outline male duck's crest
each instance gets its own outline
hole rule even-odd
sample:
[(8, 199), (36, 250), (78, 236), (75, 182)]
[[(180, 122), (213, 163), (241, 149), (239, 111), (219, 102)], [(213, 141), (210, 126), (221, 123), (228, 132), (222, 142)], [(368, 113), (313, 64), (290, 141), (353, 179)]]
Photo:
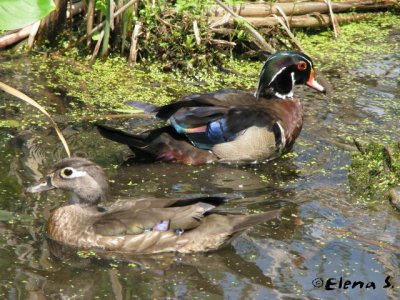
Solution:
[(277, 98), (284, 99), (293, 97), (293, 89), (296, 84), (305, 84), (318, 91), (323, 92), (324, 88), (314, 79), (314, 70), (312, 61), (310, 57), (303, 53), (292, 51), (280, 51), (270, 56), (266, 61), (260, 73), (258, 86), (255, 95), (256, 98)]
[(124, 200), (120, 200), (106, 208), (98, 207), (97, 203), (105, 198), (108, 190), (108, 184), (104, 173), (101, 168), (89, 160), (81, 158), (66, 159), (55, 165), (52, 171), (38, 185), (28, 188), (28, 192), (33, 193), (57, 188), (71, 192), (76, 195), (77, 202), (57, 208), (51, 212), (47, 224), (48, 237), (52, 240), (70, 246), (86, 249), (95, 249), (116, 252), (141, 253), (178, 252), (184, 253), (211, 250), (221, 247), (233, 237), (250, 227), (279, 216), (279, 210), (253, 215), (222, 215), (211, 211), (215, 206), (224, 203), (225, 199), (218, 197), (212, 197), (193, 199), (159, 199), (155, 198)]

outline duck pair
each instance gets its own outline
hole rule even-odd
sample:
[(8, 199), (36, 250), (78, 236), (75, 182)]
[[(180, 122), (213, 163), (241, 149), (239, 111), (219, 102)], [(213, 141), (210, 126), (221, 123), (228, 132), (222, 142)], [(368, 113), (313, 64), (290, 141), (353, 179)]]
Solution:
[[(191, 95), (178, 102), (161, 107), (135, 102), (130, 104), (140, 107), (167, 121), (169, 125), (136, 135), (124, 132), (104, 126), (98, 126), (100, 133), (111, 140), (126, 144), (139, 156), (160, 161), (189, 163), (195, 165), (219, 161), (224, 162), (234, 162), (238, 161), (253, 162), (275, 158), (290, 149), (301, 131), (303, 118), (303, 108), (299, 100), (293, 98), (293, 89), (296, 84), (305, 84), (319, 91), (324, 91), (323, 87), (315, 81), (313, 63), (309, 57), (299, 52), (278, 52), (270, 57), (264, 64), (260, 76), (257, 90), (254, 95), (240, 90), (227, 89), (211, 93)], [(107, 197), (108, 183), (102, 168), (85, 158), (70, 158), (57, 163), (41, 183), (28, 189), (29, 193), (34, 193), (57, 188), (74, 193), (74, 202), (52, 211), (47, 224), (49, 238), (58, 242), (83, 249), (97, 249), (106, 251), (144, 254), (164, 252), (178, 252), (185, 253), (217, 249), (225, 244), (232, 238), (252, 226), (279, 217), (279, 210), (253, 215), (241, 215), (219, 214), (212, 210), (224, 200), (220, 198), (183, 199), (140, 199), (119, 201), (107, 209), (97, 205)]]

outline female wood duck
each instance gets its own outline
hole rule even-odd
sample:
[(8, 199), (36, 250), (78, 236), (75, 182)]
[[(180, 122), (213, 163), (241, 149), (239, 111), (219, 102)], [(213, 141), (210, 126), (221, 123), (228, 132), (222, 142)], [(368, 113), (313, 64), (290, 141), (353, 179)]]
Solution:
[(254, 95), (244, 91), (233, 89), (225, 89), (211, 93), (189, 95), (181, 100), (161, 107), (135, 102), (129, 102), (133, 106), (138, 107), (168, 122), (168, 126), (148, 131), (141, 134), (131, 134), (105, 126), (98, 125), (98, 129), (102, 136), (117, 142), (128, 145), (138, 157), (144, 156), (151, 159), (172, 162), (179, 162), (196, 165), (218, 161), (225, 162), (255, 162), (273, 159), (290, 150), (301, 130), (303, 119), (303, 107), (298, 99), (293, 98), (293, 89), (296, 84), (304, 84), (320, 92), (326, 91), (314, 78), (313, 64), (310, 57), (302, 53), (293, 51), (282, 51), (274, 54), (267, 59), (260, 73), (258, 86)]
[(212, 250), (220, 247), (225, 244), (233, 237), (252, 226), (279, 216), (279, 210), (252, 215), (235, 215), (212, 213), (211, 211), (215, 206), (203, 201), (220, 202), (221, 198), (185, 199), (150, 199), (120, 200), (107, 209), (97, 205), (105, 199), (108, 191), (108, 182), (101, 167), (84, 158), (69, 158), (61, 161), (54, 166), (52, 170), (38, 185), (28, 188), (27, 192), (34, 193), (57, 188), (72, 192), (75, 200), (68, 205), (58, 208), (51, 212), (47, 225), (49, 238), (66, 245), (80, 248), (129, 253), (140, 253), (145, 254), (165, 252), (178, 252), (185, 253)]

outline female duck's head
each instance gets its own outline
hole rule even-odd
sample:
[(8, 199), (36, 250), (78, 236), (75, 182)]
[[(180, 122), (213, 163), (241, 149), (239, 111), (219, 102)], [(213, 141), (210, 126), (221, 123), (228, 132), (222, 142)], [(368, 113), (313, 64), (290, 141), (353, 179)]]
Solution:
[(51, 172), (43, 178), (39, 184), (28, 188), (26, 192), (35, 193), (56, 188), (71, 192), (73, 195), (73, 201), (84, 204), (95, 205), (102, 201), (106, 200), (109, 186), (107, 179), (101, 167), (86, 159), (76, 157), (63, 160), (54, 165)]
[(325, 92), (324, 87), (317, 82), (314, 77), (314, 70), (312, 61), (310, 57), (300, 52), (292, 51), (279, 51), (269, 57), (264, 64), (259, 77), (259, 81), (255, 97), (258, 98), (279, 98), (284, 99), (293, 97), (293, 89), (296, 84), (304, 84), (320, 92)]

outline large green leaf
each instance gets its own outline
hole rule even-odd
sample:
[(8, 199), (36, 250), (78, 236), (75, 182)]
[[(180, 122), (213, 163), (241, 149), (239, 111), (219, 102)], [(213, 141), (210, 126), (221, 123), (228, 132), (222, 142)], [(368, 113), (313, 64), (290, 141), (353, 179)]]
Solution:
[(11, 30), (15, 29), (22, 28), (35, 22), (40, 20), (49, 14), (55, 7), (53, 0), (0, 0), (0, 30)]

